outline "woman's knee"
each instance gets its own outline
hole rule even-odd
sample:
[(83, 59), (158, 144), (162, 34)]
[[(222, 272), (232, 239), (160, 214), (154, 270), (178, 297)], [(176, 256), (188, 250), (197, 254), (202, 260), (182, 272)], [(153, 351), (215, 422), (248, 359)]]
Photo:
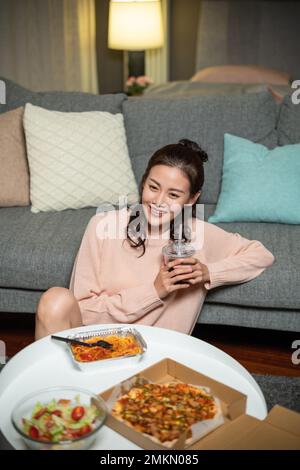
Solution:
[(68, 315), (70, 310), (76, 304), (76, 300), (74, 296), (70, 290), (66, 288), (60, 287), (52, 287), (42, 294), (39, 303), (37, 313), (38, 316), (41, 320), (46, 318), (47, 319), (62, 318)]

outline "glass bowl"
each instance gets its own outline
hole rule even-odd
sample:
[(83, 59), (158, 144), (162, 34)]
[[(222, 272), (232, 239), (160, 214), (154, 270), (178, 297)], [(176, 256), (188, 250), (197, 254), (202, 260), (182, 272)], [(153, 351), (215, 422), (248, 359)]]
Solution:
[[(97, 434), (103, 425), (107, 416), (107, 409), (104, 400), (100, 397), (84, 389), (73, 387), (52, 387), (34, 392), (24, 397), (15, 407), (10, 418), (15, 429), (25, 442), (30, 449), (39, 450), (81, 450), (89, 448), (95, 439)], [(60, 433), (56, 434), (57, 430), (62, 428), (65, 416), (68, 416), (68, 431), (64, 438), (59, 440)], [(82, 407), (95, 405), (97, 416), (90, 418), (86, 408), (81, 419)], [(41, 409), (34, 414), (35, 419), (32, 422), (32, 416), (34, 408), (39, 403)], [(49, 440), (49, 438), (43, 438), (43, 429), (55, 442)], [(70, 400), (68, 404), (57, 403), (60, 400)], [(24, 427), (25, 420), (30, 420), (30, 424), (27, 423), (27, 433)], [(93, 420), (90, 424), (84, 424), (85, 419), (89, 422)], [(47, 405), (49, 405), (50, 411), (48, 410)], [(52, 401), (56, 399), (56, 403)]]

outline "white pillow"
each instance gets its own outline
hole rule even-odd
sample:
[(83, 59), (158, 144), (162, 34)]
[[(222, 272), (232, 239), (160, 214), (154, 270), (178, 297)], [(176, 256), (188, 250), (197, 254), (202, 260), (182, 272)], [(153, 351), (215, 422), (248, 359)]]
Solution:
[(123, 115), (97, 111), (85, 112), (65, 112), (51, 111), (30, 104), (26, 104), (24, 115), (24, 125), (30, 174), (30, 196), (32, 205), (31, 212), (48, 211), (57, 211), (69, 208), (76, 209), (91, 206), (97, 206), (103, 202), (118, 203), (119, 196), (134, 193), (138, 194), (138, 189), (132, 169), (127, 146), (123, 119)]

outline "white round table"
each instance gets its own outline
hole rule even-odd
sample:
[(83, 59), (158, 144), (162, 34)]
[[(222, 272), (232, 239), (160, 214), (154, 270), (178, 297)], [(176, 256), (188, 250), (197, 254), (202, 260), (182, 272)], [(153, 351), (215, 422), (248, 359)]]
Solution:
[[(60, 385), (78, 386), (99, 393), (151, 365), (167, 357), (173, 359), (237, 390), (247, 396), (247, 414), (263, 420), (267, 414), (265, 399), (258, 385), (246, 369), (231, 357), (217, 348), (205, 342), (190, 336), (167, 329), (136, 325), (125, 325), (133, 326), (143, 335), (148, 347), (147, 352), (138, 364), (128, 367), (106, 369), (95, 372), (82, 372), (74, 366), (64, 344), (56, 343), (48, 336), (26, 347), (11, 359), (0, 374), (0, 422), (1, 430), (10, 443), (17, 449), (26, 449), (25, 445), (12, 426), (10, 419), (11, 412), (17, 402), (28, 393), (51, 386)], [(133, 449), (139, 449), (136, 445), (109, 428), (105, 425), (100, 431), (92, 449), (118, 450)], [(86, 331), (104, 329), (112, 327), (119, 327), (122, 325), (96, 325), (63, 331), (59, 334), (64, 335), (79, 331)]]

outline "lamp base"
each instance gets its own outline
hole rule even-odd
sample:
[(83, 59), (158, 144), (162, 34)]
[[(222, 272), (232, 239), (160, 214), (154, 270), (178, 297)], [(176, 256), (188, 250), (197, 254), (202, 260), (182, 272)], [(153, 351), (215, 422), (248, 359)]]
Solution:
[(143, 51), (128, 51), (128, 76), (140, 76), (145, 75), (145, 52)]

